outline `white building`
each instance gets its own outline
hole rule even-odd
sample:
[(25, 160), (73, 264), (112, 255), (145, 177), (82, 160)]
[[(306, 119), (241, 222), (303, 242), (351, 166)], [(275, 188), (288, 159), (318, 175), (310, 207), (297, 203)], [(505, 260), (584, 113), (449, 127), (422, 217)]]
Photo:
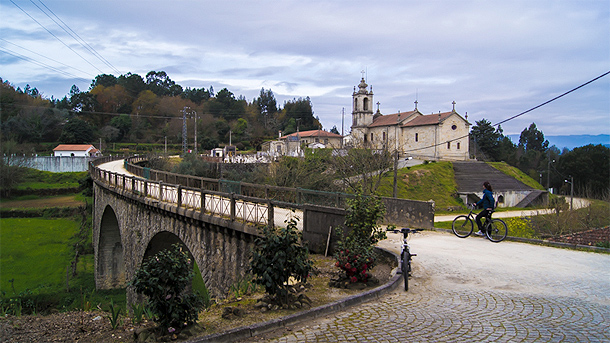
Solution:
[(100, 151), (92, 145), (82, 144), (61, 144), (53, 149), (54, 153), (54, 156), (71, 157), (96, 157), (100, 155)]
[(373, 89), (367, 90), (368, 86), (363, 77), (357, 89), (354, 89), (353, 96), (352, 126), (351, 137), (345, 140), (355, 147), (360, 144), (377, 149), (387, 148), (393, 151), (397, 150), (401, 156), (409, 156), (420, 159), (441, 160), (469, 160), (469, 131), (470, 123), (455, 111), (455, 102), (453, 102), (453, 109), (449, 112), (425, 115), (417, 109), (417, 100), (414, 111), (382, 115), (378, 108), (376, 113), (373, 112)]

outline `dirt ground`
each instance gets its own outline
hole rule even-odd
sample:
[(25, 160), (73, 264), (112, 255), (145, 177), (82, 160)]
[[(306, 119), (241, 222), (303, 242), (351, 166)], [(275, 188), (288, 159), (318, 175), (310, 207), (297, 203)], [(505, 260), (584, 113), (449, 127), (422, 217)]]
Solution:
[(86, 204), (82, 201), (76, 200), (74, 195), (69, 195), (65, 196), (61, 196), (47, 197), (38, 199), (26, 200), (22, 200), (4, 201), (0, 202), (0, 208), (37, 208), (60, 207), (74, 207), (83, 206)]
[[(78, 311), (40, 315), (9, 316), (0, 318), (0, 343), (23, 342), (134, 342), (171, 341), (180, 342), (246, 325), (267, 321), (292, 314), (307, 309), (268, 311), (264, 313), (254, 307), (258, 300), (264, 296), (260, 288), (256, 293), (242, 295), (238, 298), (232, 297), (220, 301), (209, 310), (200, 314), (199, 323), (179, 335), (170, 335), (159, 337), (147, 336), (155, 326), (154, 322), (146, 321), (134, 325), (130, 318), (123, 316), (123, 324), (113, 330), (108, 319), (109, 313), (98, 311)], [(308, 281), (311, 286), (305, 293), (312, 301), (311, 307), (323, 305), (367, 290), (366, 286), (352, 289), (337, 289), (328, 287), (328, 281), (339, 272), (332, 257), (314, 256), (316, 269)], [(388, 260), (380, 260), (380, 264), (372, 270), (373, 276), (383, 284), (389, 280), (392, 268)], [(232, 315), (228, 318), (222, 317), (225, 307), (237, 308), (239, 315)]]

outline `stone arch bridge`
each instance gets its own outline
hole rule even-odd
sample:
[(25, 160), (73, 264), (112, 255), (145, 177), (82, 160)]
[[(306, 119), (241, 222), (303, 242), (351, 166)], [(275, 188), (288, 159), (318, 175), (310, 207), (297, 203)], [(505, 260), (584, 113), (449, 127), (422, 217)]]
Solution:
[[(302, 218), (302, 228), (311, 250), (316, 251), (316, 240), (327, 244), (328, 230), (343, 223), (345, 211), (338, 206), (319, 206), (298, 204), (295, 200), (286, 201), (287, 195), (279, 196), (279, 190), (266, 188), (237, 194), (233, 192), (218, 192), (219, 186), (210, 187), (205, 185), (206, 180), (202, 178), (192, 178), (183, 182), (178, 180), (179, 175), (151, 175), (153, 171), (134, 165), (138, 158), (113, 162), (108, 157), (91, 162), (90, 173), (94, 182), (93, 241), (95, 260), (95, 281), (97, 289), (123, 288), (133, 277), (137, 269), (146, 258), (176, 243), (183, 245), (189, 252), (200, 269), (205, 284), (213, 296), (223, 297), (232, 285), (246, 273), (249, 265), (249, 253), (254, 244), (260, 226), (270, 224), (281, 225), (289, 215), (296, 215)], [(433, 204), (412, 201), (408, 212), (417, 214), (409, 220), (419, 221), (420, 227), (432, 226)], [(112, 163), (120, 165), (118, 172), (106, 167)], [(340, 202), (338, 194), (330, 194), (331, 202)], [(135, 296), (127, 289), (128, 303)], [(295, 193), (294, 197), (304, 197)], [(413, 206), (419, 210), (413, 212)]]

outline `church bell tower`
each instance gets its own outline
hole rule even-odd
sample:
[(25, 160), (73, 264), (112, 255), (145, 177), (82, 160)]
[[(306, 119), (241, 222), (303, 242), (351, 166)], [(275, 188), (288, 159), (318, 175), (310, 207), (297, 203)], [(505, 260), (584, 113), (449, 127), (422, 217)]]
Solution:
[(354, 86), (353, 96), (352, 125), (352, 132), (356, 129), (363, 132), (361, 133), (366, 133), (366, 127), (373, 123), (373, 96), (372, 87), (367, 91), (368, 86), (363, 76), (360, 83), (357, 91)]

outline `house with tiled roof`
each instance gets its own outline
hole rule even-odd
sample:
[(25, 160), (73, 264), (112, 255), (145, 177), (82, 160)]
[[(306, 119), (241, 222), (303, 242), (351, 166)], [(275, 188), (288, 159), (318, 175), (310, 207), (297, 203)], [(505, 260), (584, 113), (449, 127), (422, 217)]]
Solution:
[(469, 130), (470, 124), (467, 119), (456, 112), (454, 101), (452, 111), (433, 114), (423, 114), (417, 108), (417, 101), (415, 101), (415, 109), (411, 111), (382, 115), (378, 107), (377, 112), (373, 113), (373, 93), (362, 77), (357, 91), (354, 86), (351, 134), (350, 141), (352, 145), (356, 146), (360, 144), (377, 149), (387, 148), (393, 151), (398, 151), (401, 156), (430, 160), (469, 160)]
[(94, 157), (98, 156), (100, 152), (93, 145), (83, 144), (61, 144), (53, 149), (54, 156), (71, 157)]
[(334, 133), (319, 129), (319, 130), (300, 131), (288, 135), (282, 136), (281, 131), (277, 140), (265, 142), (262, 146), (262, 151), (266, 152), (269, 156), (275, 157), (287, 155), (288, 156), (302, 156), (302, 147), (306, 147), (314, 149), (321, 148), (328, 148), (337, 149), (342, 147), (343, 136)]

